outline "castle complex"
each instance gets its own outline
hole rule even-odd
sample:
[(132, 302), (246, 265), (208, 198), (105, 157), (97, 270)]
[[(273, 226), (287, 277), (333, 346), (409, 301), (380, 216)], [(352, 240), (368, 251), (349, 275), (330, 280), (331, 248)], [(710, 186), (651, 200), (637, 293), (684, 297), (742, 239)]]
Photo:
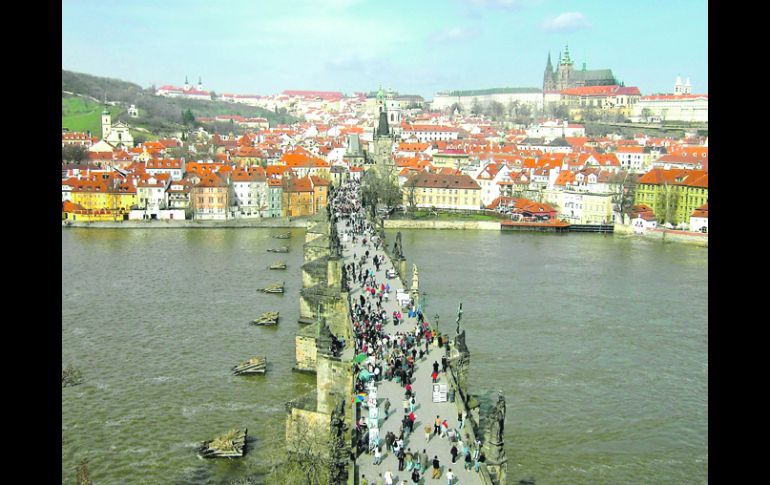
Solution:
[(570, 58), (568, 44), (563, 54), (560, 53), (559, 59), (559, 63), (555, 70), (552, 66), (550, 53), (549, 53), (546, 67), (544, 75), (543, 88), (543, 92), (554, 91), (559, 91), (571, 88), (590, 86), (600, 86), (615, 85), (620, 83), (613, 76), (611, 69), (587, 70), (584, 62), (581, 70), (575, 70), (573, 67), (573, 62)]

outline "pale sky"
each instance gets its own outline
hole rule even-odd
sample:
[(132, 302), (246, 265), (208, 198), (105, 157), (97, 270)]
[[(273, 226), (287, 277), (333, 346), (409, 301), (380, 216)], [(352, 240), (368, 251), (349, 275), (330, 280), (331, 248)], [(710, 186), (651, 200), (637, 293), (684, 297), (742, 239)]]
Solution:
[(223, 93), (271, 95), (287, 89), (341, 91), (347, 93), (376, 90), (379, 84), (405, 94), (418, 94), (430, 100), (437, 91), (505, 87), (541, 87), (548, 52), (554, 63), (567, 42), (577, 70), (585, 60), (588, 69), (608, 69), (627, 86), (638, 86), (643, 94), (672, 91), (676, 77), (690, 78), (694, 93), (708, 92), (708, 4), (706, 0), (617, 0), (613, 1), (565, 0), (211, 0), (116, 1), (62, 0), (62, 69), (134, 82), (144, 87), (168, 84), (182, 86), (186, 74), (194, 84), (201, 75), (205, 89)]

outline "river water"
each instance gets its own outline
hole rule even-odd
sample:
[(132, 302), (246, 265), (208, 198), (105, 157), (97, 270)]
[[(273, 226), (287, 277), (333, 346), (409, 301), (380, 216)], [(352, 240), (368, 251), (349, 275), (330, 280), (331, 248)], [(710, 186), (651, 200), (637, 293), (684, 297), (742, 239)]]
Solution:
[[(471, 355), (471, 393), (486, 395), (502, 389), (507, 399), (505, 438), (510, 485), (530, 476), (539, 484), (650, 483), (706, 483), (708, 467), (708, 249), (593, 234), (544, 235), (470, 231), (404, 230), (402, 243), (410, 267), (416, 262), (429, 316), (439, 313), (442, 331), (454, 333), (458, 301), (463, 301), (463, 322)], [(270, 238), (287, 229), (62, 229), (62, 365), (72, 364), (82, 370), (85, 383), (62, 390), (62, 483), (73, 483), (77, 461), (88, 457), (91, 476), (98, 485), (142, 483), (212, 485), (226, 484), (254, 469), (283, 436), (285, 402), (315, 388), (314, 377), (292, 372), (304, 230), (293, 229), (290, 241)], [(244, 460), (205, 461), (195, 456), (196, 445), (236, 426), (247, 427), (256, 440)], [(235, 377), (230, 368), (254, 355), (266, 355), (270, 365), (266, 376)], [(253, 327), (247, 323), (264, 311), (281, 311), (279, 327)], [(286, 295), (264, 295), (255, 289), (280, 280), (286, 281)], [(286, 260), (288, 271), (267, 271), (266, 266), (277, 260)], [(290, 254), (270, 254), (265, 249), (287, 244)]]

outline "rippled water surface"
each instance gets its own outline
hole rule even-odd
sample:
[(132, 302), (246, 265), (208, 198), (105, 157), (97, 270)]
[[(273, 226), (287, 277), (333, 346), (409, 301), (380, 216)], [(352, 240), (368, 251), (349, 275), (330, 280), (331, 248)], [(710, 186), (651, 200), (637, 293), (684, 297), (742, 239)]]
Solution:
[[(462, 299), (471, 357), (471, 393), (503, 390), (508, 401), (505, 436), (510, 484), (531, 476), (540, 484), (603, 483), (703, 483), (707, 482), (708, 302), (708, 249), (594, 235), (539, 235), (498, 233), (491, 231), (403, 231), (404, 254), (420, 268), (420, 288), (427, 293), (427, 313), (440, 313), (442, 330), (453, 332), (457, 303)], [(86, 383), (62, 390), (62, 483), (73, 483), (77, 461), (86, 456), (93, 479), (100, 485), (143, 483), (174, 484), (223, 484), (244, 475), (283, 434), (285, 402), (315, 387), (314, 377), (290, 372), (294, 362), (294, 333), (298, 328), (301, 249), (304, 230), (293, 229), (290, 241), (270, 238), (283, 229), (150, 229), (146, 230), (62, 229), (62, 361), (82, 369)], [(195, 455), (195, 445), (233, 427), (247, 427), (256, 444), (243, 460), (203, 461)], [(229, 371), (238, 362), (257, 354), (267, 355), (270, 365), (267, 376), (235, 377)], [(252, 327), (249, 320), (269, 309), (282, 312), (278, 328)], [(286, 295), (263, 295), (255, 289), (285, 279)], [(265, 267), (277, 260), (288, 261), (288, 271), (268, 271)], [(288, 244), (290, 254), (269, 254), (265, 249)]]

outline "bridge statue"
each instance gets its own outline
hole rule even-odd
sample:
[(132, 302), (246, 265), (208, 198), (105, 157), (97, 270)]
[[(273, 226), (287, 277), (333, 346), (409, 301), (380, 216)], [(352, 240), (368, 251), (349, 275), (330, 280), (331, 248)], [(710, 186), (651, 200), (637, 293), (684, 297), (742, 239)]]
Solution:
[(456, 331), (456, 335), (460, 335), (460, 323), (463, 311), (462, 308), (462, 302), (460, 302), (457, 316), (456, 325), (457, 323)]
[(397, 233), (395, 243), (394, 241), (393, 256), (394, 260), (399, 260), (403, 258), (403, 252), (401, 238), (401, 233), (399, 230)]

